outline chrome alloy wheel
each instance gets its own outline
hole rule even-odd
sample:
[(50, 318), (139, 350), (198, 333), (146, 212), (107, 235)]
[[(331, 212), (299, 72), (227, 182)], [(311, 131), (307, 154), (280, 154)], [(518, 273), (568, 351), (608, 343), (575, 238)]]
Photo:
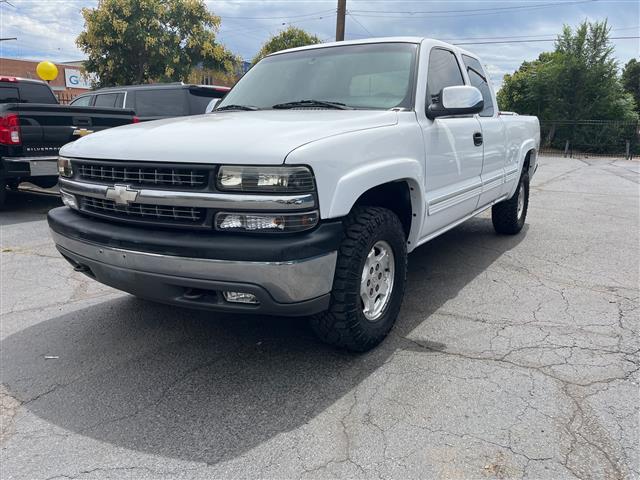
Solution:
[(525, 199), (525, 187), (524, 183), (520, 183), (519, 190), (518, 189), (517, 211), (517, 218), (519, 221), (522, 217), (524, 211)]
[(393, 251), (388, 243), (384, 241), (377, 241), (367, 256), (361, 277), (361, 281), (360, 294), (363, 306), (363, 313), (366, 319), (373, 322), (378, 320), (389, 303), (393, 289), (395, 272), (395, 264)]

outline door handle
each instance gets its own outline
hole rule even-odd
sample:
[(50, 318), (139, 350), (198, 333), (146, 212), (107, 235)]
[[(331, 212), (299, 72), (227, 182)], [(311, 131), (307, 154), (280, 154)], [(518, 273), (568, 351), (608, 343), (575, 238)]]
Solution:
[(477, 146), (478, 146), (482, 145), (483, 141), (483, 137), (482, 133), (478, 132), (474, 133), (473, 136), (474, 145)]

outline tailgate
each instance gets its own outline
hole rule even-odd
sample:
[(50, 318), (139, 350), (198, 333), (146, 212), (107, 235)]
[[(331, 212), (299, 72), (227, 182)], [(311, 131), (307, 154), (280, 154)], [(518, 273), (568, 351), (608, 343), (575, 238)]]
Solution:
[(77, 107), (62, 105), (36, 104), (14, 104), (10, 106), (6, 104), (4, 109), (14, 111), (19, 114), (22, 137), (23, 155), (28, 156), (46, 156), (57, 155), (59, 148), (65, 144), (75, 140), (83, 135), (113, 127), (133, 123), (134, 111), (114, 108)]

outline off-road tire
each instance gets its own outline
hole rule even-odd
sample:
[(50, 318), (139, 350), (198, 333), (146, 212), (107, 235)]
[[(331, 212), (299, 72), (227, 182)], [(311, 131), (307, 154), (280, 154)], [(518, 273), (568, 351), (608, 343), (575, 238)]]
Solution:
[[(407, 254), (406, 239), (402, 225), (398, 217), (388, 209), (376, 207), (357, 207), (344, 219), (344, 236), (339, 248), (329, 310), (312, 317), (310, 322), (313, 330), (320, 339), (335, 346), (358, 352), (364, 352), (378, 345), (386, 336), (394, 324), (400, 309), (405, 289), (407, 270)], [(360, 294), (360, 281), (367, 256), (377, 241), (384, 241), (390, 246), (393, 253), (395, 270), (393, 285), (389, 299), (380, 317), (373, 321), (367, 319), (364, 314)]]
[[(514, 195), (509, 199), (496, 204), (492, 208), (492, 221), (495, 231), (500, 234), (513, 235), (518, 234), (522, 229), (525, 223), (528, 208), (529, 198), (529, 176), (526, 169), (522, 174)], [(518, 203), (520, 195), (524, 195), (524, 203), (522, 213), (518, 216)]]

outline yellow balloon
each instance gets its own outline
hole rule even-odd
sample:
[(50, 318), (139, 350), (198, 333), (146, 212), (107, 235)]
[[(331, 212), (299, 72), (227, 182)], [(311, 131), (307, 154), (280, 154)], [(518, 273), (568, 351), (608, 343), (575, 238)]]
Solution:
[(53, 80), (57, 77), (58, 73), (58, 69), (57, 69), (56, 65), (51, 62), (47, 61), (43, 61), (38, 64), (36, 68), (36, 72), (41, 79), (47, 81)]

